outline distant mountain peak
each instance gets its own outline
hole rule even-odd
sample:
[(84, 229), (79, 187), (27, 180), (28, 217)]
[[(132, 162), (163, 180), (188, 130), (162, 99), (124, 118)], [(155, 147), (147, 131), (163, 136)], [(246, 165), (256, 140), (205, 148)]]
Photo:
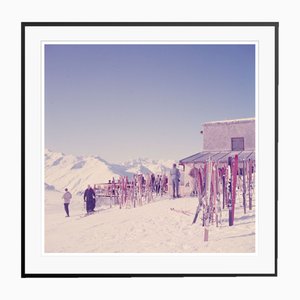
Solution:
[(45, 182), (47, 182), (46, 188), (51, 190), (54, 186), (56, 190), (61, 191), (67, 187), (75, 193), (81, 193), (86, 188), (88, 184), (92, 185), (94, 184), (107, 182), (113, 178), (111, 177), (117, 178), (121, 176), (126, 176), (131, 177), (135, 174), (140, 173), (144, 174), (151, 173), (160, 174), (167, 173), (172, 166), (173, 161), (155, 160), (143, 157), (139, 157), (120, 164), (112, 163), (105, 160), (100, 156), (96, 155), (90, 156), (76, 156), (59, 152), (55, 152), (45, 148)]

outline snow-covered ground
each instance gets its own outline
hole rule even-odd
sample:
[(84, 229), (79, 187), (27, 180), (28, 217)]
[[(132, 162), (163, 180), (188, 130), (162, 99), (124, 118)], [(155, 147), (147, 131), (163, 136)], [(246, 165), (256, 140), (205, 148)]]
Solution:
[(172, 199), (157, 197), (153, 203), (135, 208), (120, 209), (116, 207), (110, 208), (104, 205), (97, 208), (97, 212), (92, 215), (86, 216), (83, 206), (83, 199), (78, 196), (74, 196), (70, 205), (70, 218), (66, 218), (63, 206), (62, 193), (56, 191), (46, 190), (45, 195), (45, 253), (52, 253), (217, 253), (255, 253), (255, 207), (245, 215), (239, 201), (236, 206), (235, 219), (235, 226), (228, 227), (228, 211), (223, 211), (223, 223), (221, 227), (209, 226), (209, 242), (204, 242), (204, 233), (199, 214), (198, 223), (191, 225), (197, 205), (197, 198), (186, 198)]

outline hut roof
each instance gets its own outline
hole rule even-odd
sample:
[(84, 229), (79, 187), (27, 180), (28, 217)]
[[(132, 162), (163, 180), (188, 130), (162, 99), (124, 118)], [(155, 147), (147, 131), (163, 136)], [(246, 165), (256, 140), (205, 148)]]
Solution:
[(255, 120), (254, 116), (253, 118), (245, 118), (229, 120), (214, 121), (203, 123), (203, 125), (212, 125), (221, 124), (232, 123), (230, 124), (236, 123), (240, 123), (251, 122), (255, 121)]
[(249, 160), (247, 159), (255, 160), (255, 151), (202, 151), (204, 152), (200, 152), (193, 155), (180, 160), (179, 164), (183, 165), (188, 164), (198, 163), (205, 162), (209, 159), (213, 161), (220, 162), (226, 162), (228, 161), (228, 157), (234, 157), (237, 153), (239, 160)]

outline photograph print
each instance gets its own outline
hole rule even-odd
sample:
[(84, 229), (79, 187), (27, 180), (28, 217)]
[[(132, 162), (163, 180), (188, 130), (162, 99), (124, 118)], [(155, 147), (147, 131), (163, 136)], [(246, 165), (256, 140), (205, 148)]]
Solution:
[(75, 277), (188, 276), (277, 276), (277, 182), (278, 100), (278, 23), (213, 23), (34, 23), (22, 23), (22, 200), (22, 277), (57, 276)]
[(255, 253), (256, 222), (255, 163), (255, 44), (197, 44), (179, 45), (153, 44), (149, 45), (133, 44), (45, 44), (44, 49), (45, 69), (45, 253)]

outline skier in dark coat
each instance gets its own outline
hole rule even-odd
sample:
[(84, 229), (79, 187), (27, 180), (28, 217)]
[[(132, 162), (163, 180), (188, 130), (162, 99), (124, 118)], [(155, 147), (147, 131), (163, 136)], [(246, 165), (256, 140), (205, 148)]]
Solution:
[(88, 185), (88, 187), (85, 191), (84, 196), (84, 200), (86, 203), (86, 207), (87, 213), (94, 211), (95, 207), (95, 193), (93, 189), (92, 189), (90, 185)]

